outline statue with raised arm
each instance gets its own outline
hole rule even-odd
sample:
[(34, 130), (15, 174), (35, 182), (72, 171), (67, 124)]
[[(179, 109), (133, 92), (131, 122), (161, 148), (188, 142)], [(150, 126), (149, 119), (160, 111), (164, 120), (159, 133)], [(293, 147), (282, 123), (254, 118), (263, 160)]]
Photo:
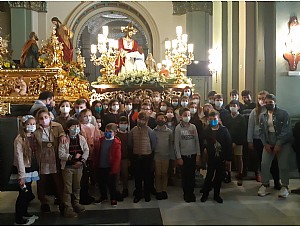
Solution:
[(39, 64), (38, 60), (39, 56), (39, 49), (37, 44), (38, 38), (35, 32), (31, 32), (29, 35), (29, 39), (26, 42), (23, 47), (22, 52), (20, 59), (20, 66), (24, 68), (37, 68)]
[(51, 21), (56, 27), (56, 33), (59, 42), (63, 43), (63, 59), (64, 61), (69, 63), (72, 61), (73, 57), (73, 48), (72, 41), (73, 33), (67, 26), (62, 24), (62, 23), (57, 17), (53, 17), (51, 20)]

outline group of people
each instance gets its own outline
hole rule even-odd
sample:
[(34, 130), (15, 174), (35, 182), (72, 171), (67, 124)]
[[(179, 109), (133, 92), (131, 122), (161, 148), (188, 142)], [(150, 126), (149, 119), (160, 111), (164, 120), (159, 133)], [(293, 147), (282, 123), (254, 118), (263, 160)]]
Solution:
[[(142, 98), (137, 96), (125, 99), (106, 99), (94, 101), (91, 106), (86, 98), (82, 97), (73, 104), (67, 100), (62, 100), (55, 109), (53, 92), (43, 91), (30, 110), (30, 114), (22, 117), (22, 128), (14, 143), (15, 151), (14, 164), (17, 170), (20, 189), (16, 204), (15, 223), (23, 225), (32, 224), (37, 217), (27, 213), (28, 203), (34, 198), (30, 184), (37, 179), (37, 192), (42, 212), (50, 212), (49, 202), (46, 197), (49, 181), (55, 186), (54, 194), (61, 213), (64, 217), (75, 217), (86, 209), (83, 205), (106, 202), (109, 198), (112, 206), (116, 206), (118, 202), (129, 196), (128, 180), (130, 175), (134, 178), (133, 202), (137, 203), (142, 199), (149, 203), (152, 194), (159, 200), (168, 199), (167, 187), (172, 184), (176, 170), (180, 170), (184, 202), (196, 202), (195, 190), (195, 173), (201, 168), (207, 171), (202, 191), (201, 203), (209, 198), (209, 192), (214, 189), (214, 200), (219, 203), (223, 202), (220, 192), (222, 182), (231, 183), (231, 167), (235, 166), (237, 184), (242, 185), (245, 171), (243, 153), (246, 149), (255, 157), (252, 162), (256, 176), (256, 181), (261, 182), (258, 192), (259, 197), (270, 193), (270, 172), (272, 173), (275, 188), (279, 190), (279, 197), (287, 198), (289, 191), (289, 160), (293, 151), (291, 147), (293, 135), (288, 113), (276, 106), (276, 97), (266, 91), (258, 92), (256, 103), (252, 101), (251, 92), (247, 90), (241, 92), (243, 103), (239, 103), (239, 94), (237, 90), (231, 90), (231, 101), (224, 107), (222, 94), (211, 91), (208, 95), (208, 103), (201, 105), (201, 96), (197, 93), (193, 93), (191, 87), (185, 87), (181, 96), (174, 95), (168, 100), (155, 90), (151, 96)], [(90, 185), (98, 185), (100, 197), (96, 199), (90, 193)]]

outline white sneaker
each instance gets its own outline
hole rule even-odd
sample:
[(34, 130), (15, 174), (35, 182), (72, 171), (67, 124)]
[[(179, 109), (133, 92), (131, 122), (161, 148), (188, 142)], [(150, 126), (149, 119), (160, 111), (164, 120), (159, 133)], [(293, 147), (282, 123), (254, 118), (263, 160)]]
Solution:
[(39, 217), (35, 215), (31, 215), (27, 216), (23, 216), (23, 219), (35, 219), (35, 220), (39, 219)]
[(287, 198), (289, 194), (289, 192), (287, 188), (288, 187), (282, 186), (279, 192), (278, 197), (283, 198)]
[(265, 196), (271, 193), (269, 191), (268, 189), (270, 188), (263, 185), (261, 185), (258, 191), (258, 196), (264, 197)]
[(37, 219), (24, 219), (24, 222), (22, 223), (16, 223), (15, 221), (14, 225), (32, 225), (35, 221)]

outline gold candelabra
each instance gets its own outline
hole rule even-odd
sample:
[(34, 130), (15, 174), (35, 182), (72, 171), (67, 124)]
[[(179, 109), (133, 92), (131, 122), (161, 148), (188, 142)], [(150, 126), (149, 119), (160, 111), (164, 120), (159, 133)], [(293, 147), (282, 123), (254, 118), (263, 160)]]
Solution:
[(43, 63), (46, 68), (61, 68), (63, 65), (63, 45), (62, 43), (58, 41), (58, 37), (56, 35), (56, 30), (54, 26), (53, 26), (52, 30), (52, 34), (50, 38), (51, 39), (48, 39), (46, 44), (43, 44), (41, 49), (40, 51), (42, 55), (45, 55), (45, 57), (38, 60), (42, 63)]
[[(0, 37), (0, 69), (3, 69), (4, 61), (4, 57), (8, 52), (7, 48), (8, 46), (8, 41), (1, 36)], [(2, 29), (1, 26), (0, 29)]]
[(190, 65), (194, 59), (193, 48), (194, 48), (193, 44), (189, 44), (187, 43), (188, 35), (186, 34), (182, 34), (182, 29), (181, 25), (176, 27), (176, 32), (177, 38), (171, 41), (165, 41), (165, 51), (166, 61), (171, 61), (172, 63), (171, 69), (171, 73), (174, 73), (177, 79), (176, 83), (180, 83), (180, 82), (184, 76), (184, 73), (185, 69), (181, 68), (185, 65)]
[[(103, 83), (107, 83), (109, 79), (110, 76), (115, 75), (115, 63), (120, 53), (118, 49), (118, 40), (110, 39), (107, 38), (108, 34), (108, 26), (104, 26), (102, 27), (103, 31), (103, 34), (98, 34), (98, 43), (97, 45), (93, 44), (91, 46), (91, 60), (95, 66), (103, 65), (101, 66), (105, 67), (101, 69), (100, 72), (102, 75), (102, 81)], [(98, 56), (97, 58), (97, 50), (100, 54), (99, 58)]]

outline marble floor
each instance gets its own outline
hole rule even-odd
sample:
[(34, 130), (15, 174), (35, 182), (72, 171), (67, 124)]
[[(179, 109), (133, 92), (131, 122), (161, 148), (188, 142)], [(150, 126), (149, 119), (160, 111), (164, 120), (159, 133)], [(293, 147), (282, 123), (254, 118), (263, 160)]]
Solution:
[[(119, 202), (117, 208), (111, 207), (110, 203), (98, 204), (92, 204), (85, 207), (87, 211), (77, 218), (69, 219), (61, 217), (56, 206), (51, 205), (52, 214), (44, 214), (39, 213), (39, 201), (36, 199), (32, 201), (29, 208), (29, 212), (36, 214), (41, 217), (33, 225), (206, 225), (300, 225), (300, 195), (291, 193), (286, 199), (279, 199), (277, 196), (278, 191), (272, 189), (272, 193), (265, 197), (257, 197), (257, 191), (260, 184), (254, 180), (244, 180), (243, 186), (237, 186), (236, 181), (227, 184), (223, 184), (221, 191), (221, 195), (224, 200), (223, 204), (216, 203), (212, 198), (212, 192), (206, 203), (200, 203), (200, 197), (199, 188), (194, 189), (198, 200), (194, 203), (184, 203), (182, 196), (182, 190), (179, 185), (177, 186), (168, 187), (169, 200), (157, 201), (153, 195), (151, 201), (147, 203), (143, 200), (138, 203), (133, 203), (133, 197), (129, 196), (123, 202)], [(17, 192), (0, 192), (0, 225), (13, 225), (14, 219), (14, 206)], [(300, 178), (290, 179), (290, 189), (300, 188)]]

